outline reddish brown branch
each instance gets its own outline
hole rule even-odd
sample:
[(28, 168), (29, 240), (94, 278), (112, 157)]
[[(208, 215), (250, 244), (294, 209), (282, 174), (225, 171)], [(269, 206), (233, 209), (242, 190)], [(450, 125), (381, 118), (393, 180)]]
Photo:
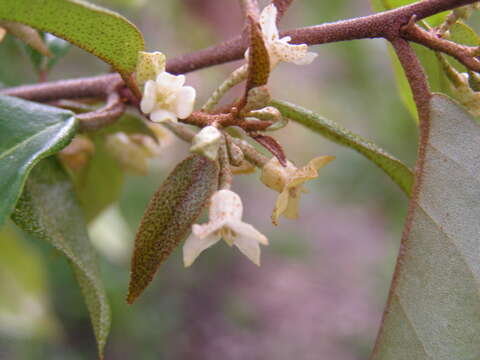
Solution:
[(379, 330), (376, 343), (370, 359), (374, 358), (378, 350), (380, 335), (382, 335), (385, 318), (393, 300), (398, 281), (398, 276), (402, 262), (404, 252), (403, 249), (410, 233), (414, 212), (417, 207), (416, 203), (419, 195), (423, 177), (426, 151), (426, 147), (429, 139), (430, 129), (430, 106), (431, 94), (429, 90), (428, 83), (425, 73), (414, 51), (406, 40), (401, 38), (392, 40), (392, 44), (408, 79), (418, 111), (420, 123), (420, 134), (418, 155), (415, 172), (415, 179), (407, 217), (406, 223), (402, 237), (400, 248), (385, 311), (383, 315), (382, 324)]
[(80, 129), (81, 132), (86, 132), (95, 131), (103, 127), (111, 124), (117, 120), (124, 113), (126, 106), (122, 101), (120, 95), (116, 91), (112, 91), (108, 96), (105, 106), (95, 111), (86, 113), (80, 114), (76, 116), (79, 121)]
[[(391, 40), (400, 36), (401, 28), (414, 16), (419, 20), (446, 10), (477, 2), (479, 0), (425, 0), (393, 10), (358, 18), (297, 29), (284, 32), (280, 36), (292, 36), (292, 43), (305, 43), (311, 45), (358, 39), (382, 37)], [(105, 86), (114, 81), (121, 81), (119, 75), (109, 74), (90, 78), (31, 85), (14, 88), (0, 90), (0, 94), (16, 96), (36, 101), (49, 101), (61, 98), (90, 97), (105, 93)], [(167, 62), (167, 71), (174, 74), (186, 73), (203, 68), (220, 64), (242, 58), (249, 41), (239, 36), (222, 43), (202, 50), (172, 59)]]
[(421, 27), (415, 24), (413, 16), (412, 20), (405, 26), (401, 28), (401, 33), (402, 37), (410, 41), (416, 42), (429, 48), (435, 50), (445, 53), (455, 58), (471, 70), (478, 72), (480, 72), (480, 62), (476, 57), (478, 54), (478, 47), (473, 47), (461, 45), (456, 43), (436, 36), (433, 32), (422, 29)]

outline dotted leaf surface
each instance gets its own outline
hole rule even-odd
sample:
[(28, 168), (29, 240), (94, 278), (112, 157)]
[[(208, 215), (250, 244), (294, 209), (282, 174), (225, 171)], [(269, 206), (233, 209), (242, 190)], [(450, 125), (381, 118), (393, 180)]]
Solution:
[(28, 179), (21, 197), (13, 214), (12, 218), (17, 225), (34, 236), (50, 243), (64, 255), (71, 263), (85, 300), (89, 312), (97, 342), (100, 358), (103, 358), (103, 352), (110, 327), (110, 311), (103, 285), (100, 278), (96, 257), (88, 236), (82, 210), (75, 196), (73, 184), (59, 163), (53, 156), (39, 163), (32, 171)]
[(134, 253), (132, 259), (130, 285), (127, 300), (131, 305), (152, 280), (159, 267), (170, 255), (189, 231), (192, 225), (198, 217), (216, 188), (218, 179), (218, 164), (201, 155), (192, 155), (180, 163), (176, 167), (153, 196), (144, 214), (136, 236)]
[(18, 22), (28, 25), (38, 30), (48, 32), (68, 41), (97, 56), (109, 64), (125, 78), (135, 70), (138, 51), (144, 50), (144, 39), (137, 27), (120, 15), (113, 12), (80, 0), (0, 0), (0, 20), (6, 20)]

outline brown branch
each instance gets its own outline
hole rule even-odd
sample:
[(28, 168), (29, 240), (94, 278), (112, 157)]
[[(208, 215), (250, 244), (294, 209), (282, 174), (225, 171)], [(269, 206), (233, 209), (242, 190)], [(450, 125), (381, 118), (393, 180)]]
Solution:
[[(414, 15), (419, 20), (446, 10), (477, 2), (479, 0), (426, 0), (388, 11), (363, 17), (297, 29), (284, 32), (280, 36), (292, 36), (292, 43), (305, 43), (311, 45), (358, 39), (383, 37), (390, 40), (398, 37), (402, 28)], [(35, 101), (48, 101), (65, 98), (87, 97), (105, 95), (105, 86), (114, 81), (122, 80), (118, 74), (109, 74), (96, 77), (31, 85), (0, 90), (0, 94), (16, 96)], [(171, 59), (167, 63), (167, 71), (174, 74), (186, 73), (207, 67), (224, 63), (242, 58), (248, 44), (248, 39), (238, 36), (220, 44), (195, 52)]]
[(374, 358), (378, 350), (380, 335), (383, 331), (384, 321), (391, 304), (393, 300), (398, 281), (398, 276), (403, 258), (405, 244), (409, 236), (413, 219), (414, 212), (417, 207), (417, 202), (423, 178), (426, 149), (430, 133), (430, 106), (431, 94), (429, 90), (428, 83), (425, 73), (414, 51), (406, 39), (398, 38), (391, 41), (397, 55), (408, 79), (418, 111), (420, 123), (420, 134), (418, 155), (415, 172), (415, 178), (405, 226), (403, 233), (399, 253), (385, 310), (382, 320), (382, 324), (379, 330), (375, 346), (370, 359)]
[(126, 106), (123, 102), (117, 91), (112, 91), (108, 96), (105, 106), (95, 111), (86, 113), (80, 114), (76, 116), (79, 121), (80, 131), (85, 132), (95, 131), (101, 128), (109, 125), (115, 122), (125, 111)]
[(415, 17), (412, 18), (407, 25), (401, 28), (401, 36), (407, 40), (415, 42), (434, 50), (445, 53), (455, 58), (471, 70), (478, 72), (480, 72), (480, 62), (476, 57), (478, 54), (478, 47), (474, 47), (466, 46), (438, 37), (430, 31), (425, 30), (415, 24)]

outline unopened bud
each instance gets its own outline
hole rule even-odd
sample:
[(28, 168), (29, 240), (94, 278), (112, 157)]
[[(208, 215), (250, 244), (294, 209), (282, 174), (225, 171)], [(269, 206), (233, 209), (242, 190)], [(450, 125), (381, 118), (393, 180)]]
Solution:
[(471, 71), (469, 71), (468, 74), (468, 81), (470, 86), (472, 90), (476, 92), (480, 91), (480, 76), (478, 73)]
[(227, 146), (230, 163), (234, 166), (239, 166), (243, 163), (244, 159), (244, 154), (240, 147), (230, 141)]
[(222, 133), (214, 126), (206, 126), (199, 132), (195, 135), (192, 141), (192, 145), (190, 149), (191, 152), (200, 154), (214, 161), (218, 158), (218, 152), (222, 137)]
[(60, 151), (59, 155), (60, 159), (65, 166), (70, 169), (74, 171), (80, 170), (85, 167), (89, 160), (91, 156), (95, 151), (95, 147), (92, 141), (88, 137), (81, 135), (77, 135), (67, 147)]
[(281, 120), (282, 116), (279, 110), (274, 107), (270, 106), (268, 106), (263, 108), (249, 112), (247, 115), (248, 116), (254, 117), (260, 120), (275, 122), (277, 122)]
[(246, 105), (242, 108), (242, 113), (247, 113), (251, 111), (263, 108), (268, 105), (271, 100), (271, 96), (269, 91), (266, 86), (261, 86), (250, 89), (248, 93)]
[(165, 64), (166, 60), (164, 54), (160, 52), (148, 52), (140, 51), (138, 54), (138, 59), (136, 69), (136, 78), (137, 84), (141, 89), (148, 80), (152, 80), (156, 78), (156, 76), (165, 70)]

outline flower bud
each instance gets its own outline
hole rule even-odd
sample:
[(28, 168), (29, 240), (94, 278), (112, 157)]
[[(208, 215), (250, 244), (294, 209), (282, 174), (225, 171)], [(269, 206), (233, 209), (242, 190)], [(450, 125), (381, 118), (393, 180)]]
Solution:
[(218, 156), (218, 152), (222, 137), (222, 133), (214, 126), (206, 126), (199, 132), (195, 135), (192, 141), (192, 145), (190, 149), (191, 152), (200, 154), (210, 159), (215, 161)]
[(165, 70), (165, 64), (166, 60), (164, 54), (160, 52), (146, 52), (140, 51), (138, 54), (138, 58), (136, 70), (136, 78), (137, 84), (141, 89), (148, 80), (152, 80), (156, 78), (158, 74), (159, 74)]

